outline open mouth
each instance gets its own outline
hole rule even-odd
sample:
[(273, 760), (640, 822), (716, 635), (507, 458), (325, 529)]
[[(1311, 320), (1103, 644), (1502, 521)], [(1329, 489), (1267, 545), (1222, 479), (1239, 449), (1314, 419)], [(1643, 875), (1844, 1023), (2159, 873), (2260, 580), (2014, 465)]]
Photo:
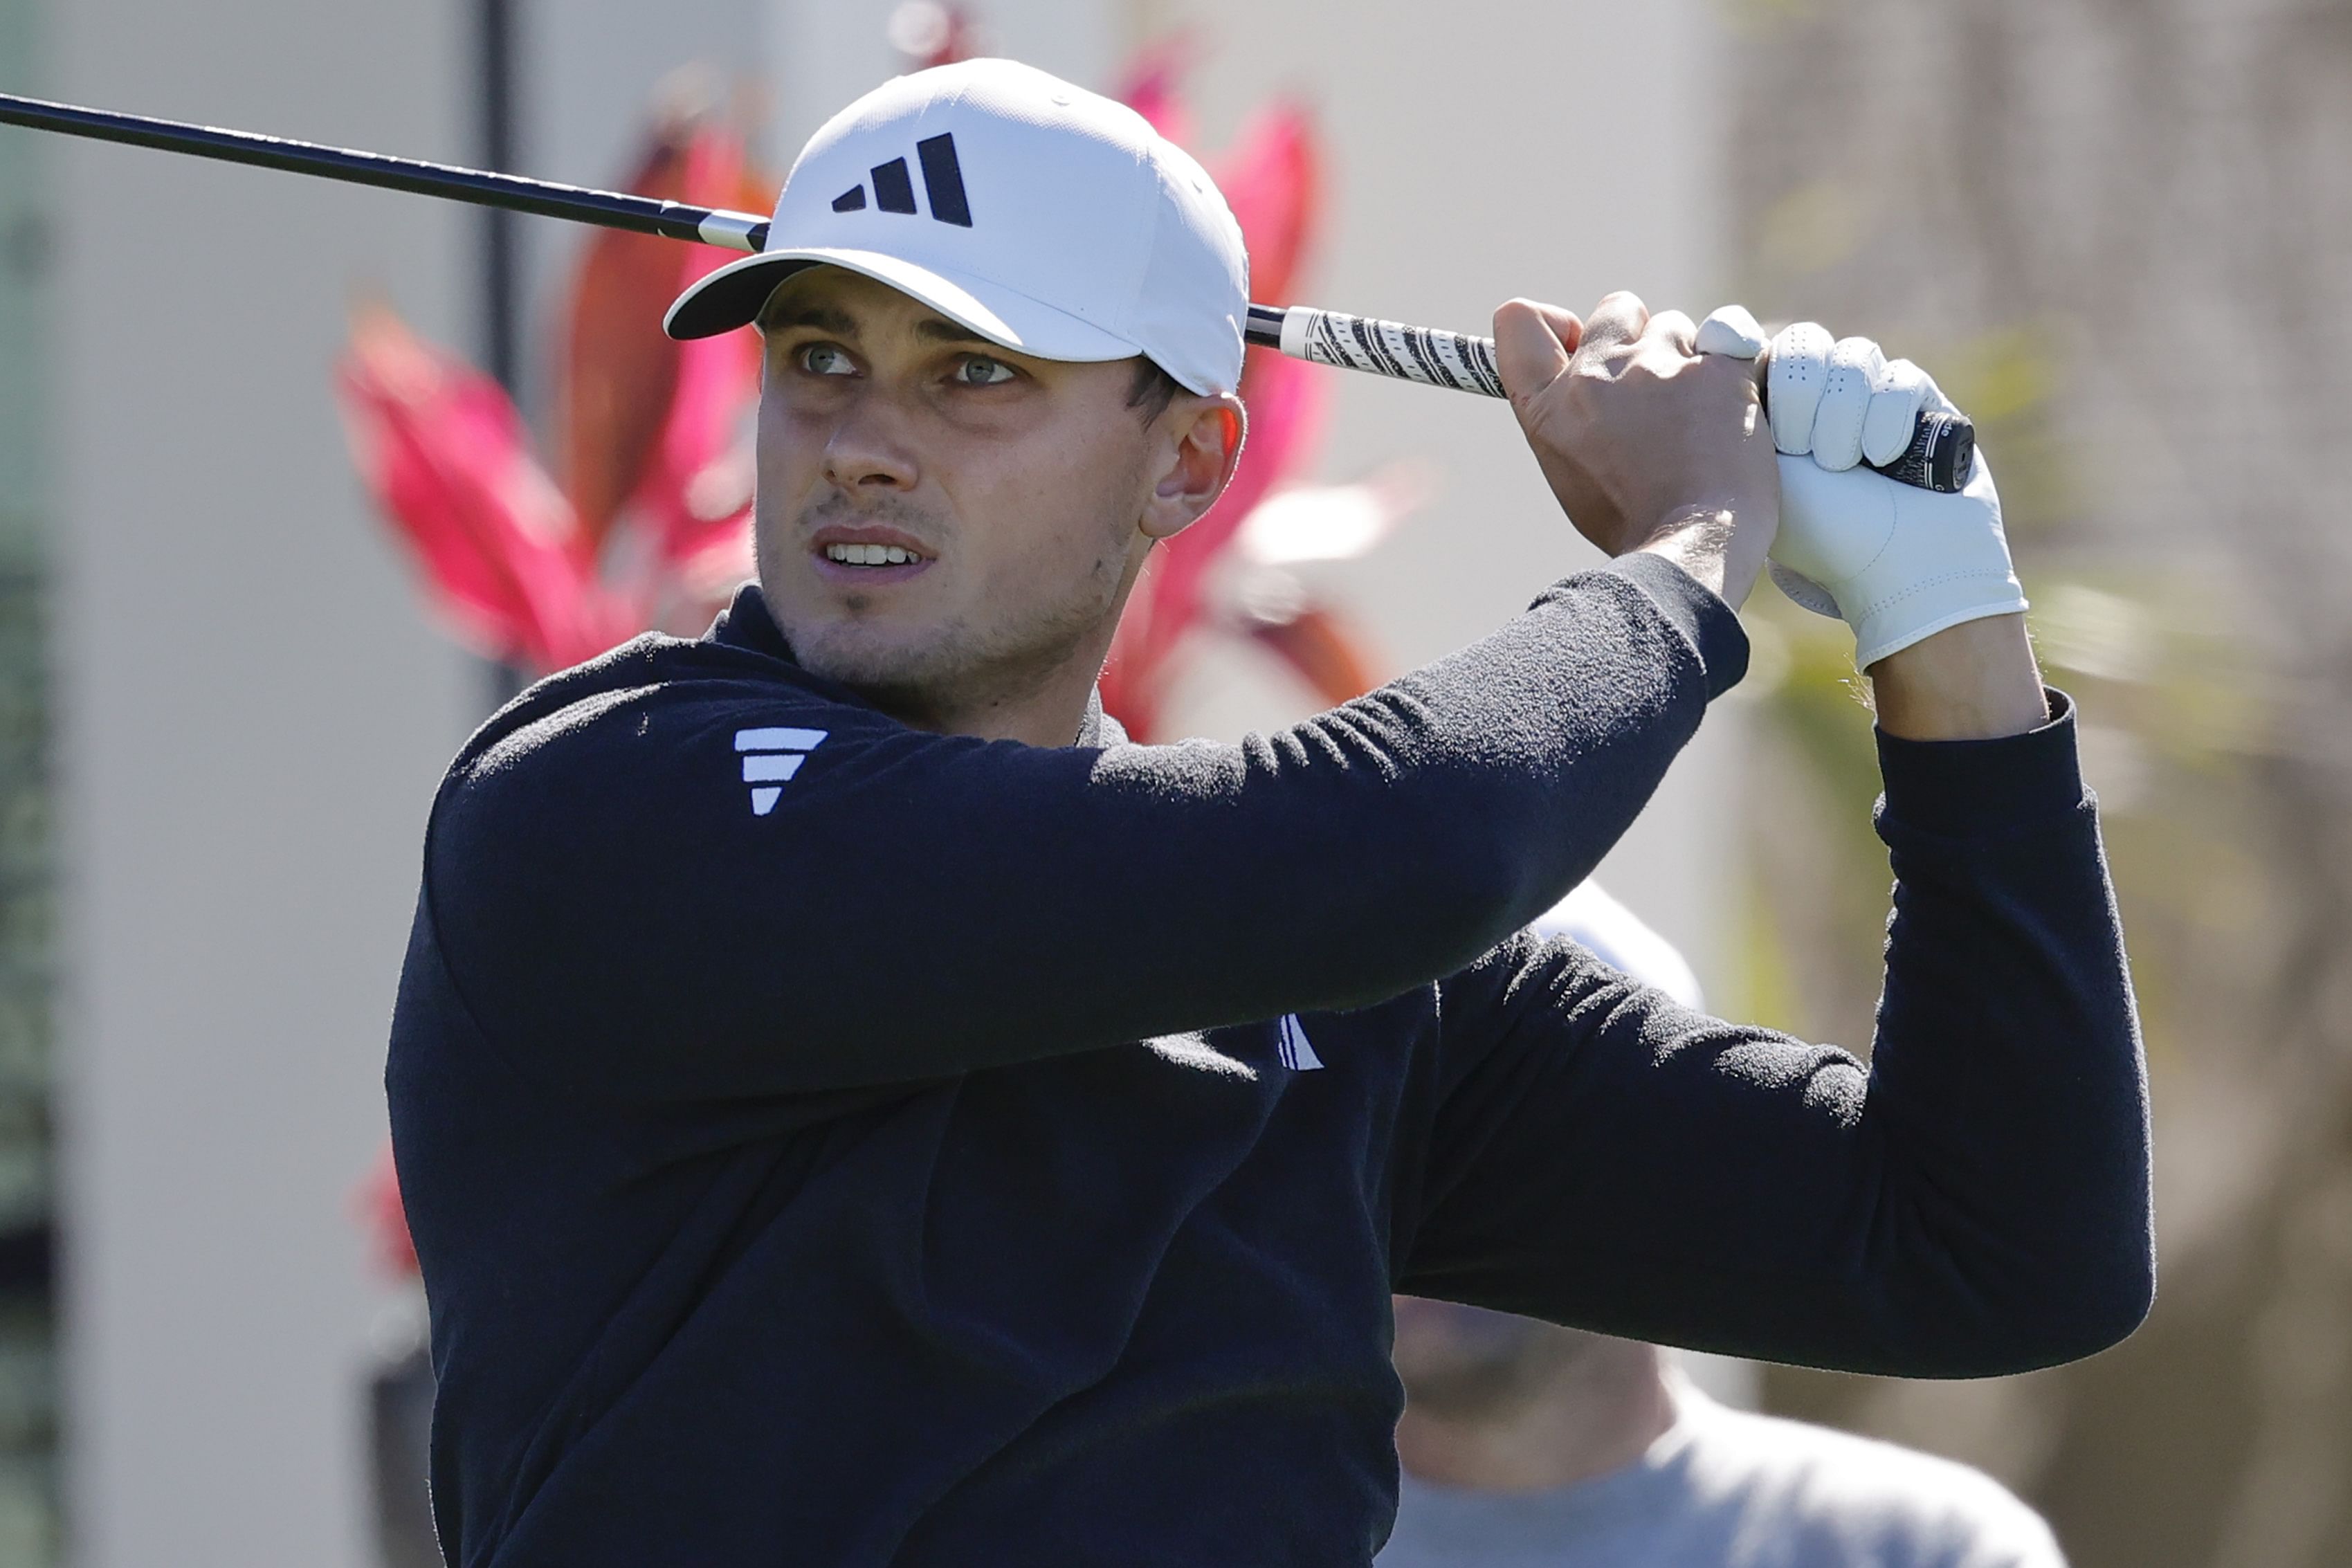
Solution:
[(818, 530), (809, 543), (821, 574), (841, 584), (853, 581), (879, 583), (919, 574), (934, 560), (909, 534), (891, 527), (868, 523), (861, 525), (833, 525)]
[(892, 566), (917, 563), (924, 559), (919, 552), (898, 545), (834, 542), (823, 546), (822, 553), (825, 559), (837, 564), (859, 567)]

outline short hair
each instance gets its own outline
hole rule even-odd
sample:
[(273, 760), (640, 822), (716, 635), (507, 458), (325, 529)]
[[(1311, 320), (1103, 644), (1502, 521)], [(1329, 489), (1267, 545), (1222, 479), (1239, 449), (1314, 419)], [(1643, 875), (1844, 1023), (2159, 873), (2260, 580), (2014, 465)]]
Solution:
[(1137, 356), (1128, 404), (1129, 407), (1140, 411), (1145, 424), (1150, 425), (1166, 412), (1183, 387), (1171, 374), (1148, 355)]

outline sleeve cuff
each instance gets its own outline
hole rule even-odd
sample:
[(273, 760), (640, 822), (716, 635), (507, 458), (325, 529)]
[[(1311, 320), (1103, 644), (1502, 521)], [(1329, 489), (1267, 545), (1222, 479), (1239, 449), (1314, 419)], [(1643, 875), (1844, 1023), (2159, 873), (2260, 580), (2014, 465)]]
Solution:
[(2074, 703), (2063, 692), (2045, 688), (2052, 717), (2043, 726), (2017, 735), (1978, 741), (1914, 741), (1876, 731), (1886, 817), (1913, 829), (1946, 837), (1963, 837), (2001, 831), (2061, 816), (2078, 807), (2085, 798), (2078, 761)]
[(1635, 552), (1614, 559), (1604, 570), (1631, 580), (1680, 629), (1697, 652), (1705, 675), (1709, 700), (1720, 696), (1745, 676), (1748, 659), (1748, 641), (1734, 610), (1723, 600), (1668, 559), (1648, 552)]

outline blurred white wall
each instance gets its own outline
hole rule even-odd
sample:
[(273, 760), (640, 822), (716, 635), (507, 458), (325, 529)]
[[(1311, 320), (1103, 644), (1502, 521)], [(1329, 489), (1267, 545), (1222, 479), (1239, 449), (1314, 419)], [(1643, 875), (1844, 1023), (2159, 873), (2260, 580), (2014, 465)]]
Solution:
[[(891, 46), (886, 30), (901, 0), (768, 0), (767, 55), (776, 103), (771, 131), (776, 169), (781, 175), (811, 133), (853, 99), (905, 68), (904, 59)], [(1018, 58), (1082, 84), (1099, 87), (1122, 57), (1138, 22), (1129, 0), (964, 0), (983, 52)]]
[[(745, 87), (764, 97), (764, 0), (518, 0), (516, 50), (520, 79), (516, 84), (519, 170), (530, 175), (599, 188), (618, 188), (638, 155), (648, 107), (656, 89), (675, 73), (692, 70), (723, 93)], [(552, 353), (562, 294), (578, 255), (579, 232), (572, 225), (523, 219), (517, 227), (524, 282), (522, 307), (523, 393), (527, 408), (542, 415), (551, 395)]]
[[(472, 329), (472, 227), (446, 204), (75, 142), (52, 164), (59, 236), (53, 406), (66, 975), (62, 1036), (68, 1480), (73, 1560), (90, 1568), (341, 1568), (363, 1563), (359, 1375), (374, 1295), (349, 1197), (384, 1135), (381, 1075), (386, 1024), (413, 899), (422, 820), (439, 771), (479, 708), (480, 679), (431, 626), (354, 480), (328, 389), (353, 289), (373, 281), (435, 338), (464, 342)], [(48, 7), (57, 97), (446, 160), (471, 153), (469, 37), (458, 0), (75, 0)]]

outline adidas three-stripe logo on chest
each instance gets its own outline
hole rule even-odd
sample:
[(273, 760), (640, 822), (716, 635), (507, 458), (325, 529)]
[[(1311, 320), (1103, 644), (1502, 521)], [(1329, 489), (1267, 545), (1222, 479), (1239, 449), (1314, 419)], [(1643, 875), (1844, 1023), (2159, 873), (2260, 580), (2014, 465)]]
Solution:
[(829, 731), (789, 727), (742, 728), (734, 733), (734, 750), (741, 754), (741, 780), (751, 787), (751, 805), (755, 817), (771, 814), (780, 797), (782, 784), (792, 779), (811, 752), (826, 739)]

